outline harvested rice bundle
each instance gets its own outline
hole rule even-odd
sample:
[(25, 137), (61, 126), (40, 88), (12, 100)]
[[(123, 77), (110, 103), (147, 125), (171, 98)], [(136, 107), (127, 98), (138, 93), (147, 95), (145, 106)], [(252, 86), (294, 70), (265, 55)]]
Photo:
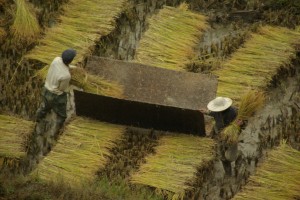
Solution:
[(43, 160), (38, 166), (36, 170), (32, 174), (38, 174), (42, 180), (51, 181), (49, 180), (55, 181), (55, 178), (61, 177), (69, 183), (78, 183), (81, 181), (87, 181), (92, 180), (98, 170), (104, 167), (107, 161), (107, 158), (109, 154), (109, 150), (115, 146), (115, 142), (120, 138), (125, 130), (124, 127), (83, 118), (77, 118), (67, 125), (66, 129), (55, 147)]
[(265, 99), (264, 93), (260, 91), (250, 90), (242, 96), (240, 101), (239, 103), (239, 107), (238, 114), (237, 118), (241, 120), (247, 120), (257, 111), (263, 106)]
[(29, 6), (27, 1), (23, 0), (16, 0), (17, 9), (16, 12), (14, 19), (13, 25), (11, 27), (11, 31), (16, 42), (21, 42), (30, 43), (36, 40), (40, 33), (40, 29), (36, 16), (35, 16), (33, 11)]
[(269, 153), (267, 158), (265, 162), (258, 168), (256, 173), (254, 176), (250, 177), (250, 181), (234, 199), (237, 200), (251, 199), (252, 200), (270, 200), (268, 199), (277, 200), (290, 200), (297, 199), (300, 195), (299, 184), (300, 186), (300, 152), (292, 148), (286, 144), (281, 144), (279, 147)]
[[(72, 80), (71, 79), (71, 84), (83, 89), (84, 91), (96, 94), (99, 94), (107, 96), (115, 97), (119, 97), (119, 98), (123, 96), (123, 87), (119, 84), (107, 81), (102, 78), (101, 77), (89, 74), (83, 69), (79, 67), (77, 68), (70, 69)], [(44, 79), (46, 78), (49, 67), (50, 66), (48, 66), (38, 71), (37, 76), (38, 77)]]
[(147, 185), (172, 192), (178, 195), (183, 195), (185, 190), (192, 188), (187, 183), (195, 182), (197, 169), (205, 166), (215, 158), (215, 143), (212, 139), (180, 134), (163, 136), (159, 141), (159, 145), (155, 148), (155, 154), (146, 157), (146, 163), (142, 165), (138, 171), (131, 176), (131, 183)]
[(91, 51), (96, 41), (102, 36), (109, 34), (115, 27), (115, 19), (120, 13), (124, 6), (125, 0), (102, 0), (100, 4), (98, 0), (88, 0), (84, 1), (78, 0), (71, 0), (63, 6), (64, 13), (59, 19), (60, 23), (56, 26), (47, 30), (44, 38), (40, 40), (40, 45), (37, 46), (25, 56), (29, 59), (37, 60), (48, 65), (52, 62), (53, 58), (61, 54), (65, 49), (72, 48), (77, 49), (77, 55), (74, 60), (74, 63), (82, 62), (87, 56), (91, 54)]
[(290, 61), (296, 57), (296, 52), (294, 45), (300, 43), (300, 33), (286, 28), (266, 26), (260, 28), (256, 34), (252, 34), (252, 37), (245, 43), (243, 48), (238, 49), (227, 62), (225, 62), (222, 68), (212, 72), (219, 76), (219, 81), (217, 94), (220, 96), (227, 96), (237, 101), (240, 100), (241, 93), (247, 89), (260, 89), (264, 90), (270, 83), (281, 67), (289, 67)]
[(151, 18), (149, 22), (150, 26), (141, 40), (136, 53), (137, 56), (135, 60), (140, 63), (175, 70), (184, 70), (186, 63), (192, 58), (196, 56), (196, 53), (194, 49), (203, 33), (204, 30), (208, 28), (206, 17), (192, 12), (187, 9), (187, 4), (183, 4), (177, 8), (169, 7), (165, 7), (156, 15)]
[(123, 96), (123, 87), (120, 85), (119, 84), (107, 81), (101, 77), (85, 73), (84, 79), (82, 79), (82, 74), (78, 73), (74, 76), (72, 81), (74, 85), (81, 85), (81, 87), (84, 91), (96, 94), (99, 94), (107, 96), (115, 97), (119, 97), (119, 98)]
[(250, 90), (242, 96), (240, 101), (239, 104), (238, 114), (236, 120), (226, 127), (221, 134), (222, 141), (223, 140), (228, 142), (226, 143), (232, 143), (234, 144), (238, 142), (238, 137), (241, 129), (240, 124), (241, 126), (241, 122), (248, 120), (251, 116), (263, 106), (265, 99), (264, 93), (260, 91)]
[(27, 137), (33, 132), (34, 125), (33, 122), (11, 116), (5, 115), (0, 115), (0, 157), (3, 157), (18, 158), (25, 155), (26, 152), (25, 145)]

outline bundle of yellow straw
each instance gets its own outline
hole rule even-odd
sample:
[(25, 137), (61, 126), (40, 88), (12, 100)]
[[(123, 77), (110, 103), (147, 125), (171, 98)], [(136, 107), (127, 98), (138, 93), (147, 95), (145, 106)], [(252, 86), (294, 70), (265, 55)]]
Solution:
[(207, 19), (205, 16), (191, 12), (187, 8), (187, 4), (184, 3), (177, 8), (169, 7), (164, 7), (158, 14), (153, 16), (149, 21), (149, 28), (140, 41), (139, 47), (137, 48), (135, 61), (145, 64), (174, 70), (184, 70), (186, 63), (196, 55), (194, 48), (199, 42), (199, 39), (202, 35), (204, 30), (208, 28)]
[(29, 43), (35, 41), (39, 35), (40, 31), (40, 27), (37, 20), (36, 16), (34, 14), (33, 9), (30, 9), (30, 8), (27, 1), (23, 0), (16, 0), (16, 4), (17, 8), (15, 15), (13, 24), (10, 29), (16, 42), (25, 42)]
[[(89, 74), (82, 68), (78, 67), (79, 68), (71, 68), (70, 71), (72, 79), (71, 80), (71, 84), (76, 86), (84, 90), (84, 91), (96, 94), (99, 94), (107, 96), (115, 97), (119, 97), (119, 98), (123, 96), (123, 86), (116, 83), (107, 81), (101, 77)], [(42, 69), (38, 71), (37, 76), (38, 77), (42, 79), (46, 78), (49, 67), (50, 66), (47, 66)]]
[(286, 144), (282, 144), (274, 150), (270, 151), (267, 158), (264, 162), (258, 169), (255, 175), (251, 177), (249, 183), (242, 190), (234, 199), (237, 200), (244, 200), (248, 199), (255, 200), (292, 200), (297, 199), (300, 195), (300, 152), (292, 148)]
[(283, 67), (288, 67), (294, 57), (296, 59), (296, 52), (294, 45), (300, 43), (300, 33), (296, 31), (285, 28), (279, 27), (264, 26), (259, 29), (258, 33), (252, 34), (251, 38), (247, 40), (243, 47), (237, 50), (228, 61), (226, 61), (220, 69), (213, 71), (213, 73), (219, 76), (219, 82), (217, 92), (217, 96), (226, 96), (231, 98), (238, 102), (244, 90), (251, 89), (266, 89), (275, 75), (277, 75), (279, 69)]
[(77, 55), (75, 58), (74, 63), (82, 62), (91, 52), (96, 41), (98, 41), (101, 37), (110, 33), (115, 27), (115, 19), (121, 12), (124, 8), (124, 4), (125, 0), (102, 0), (100, 4), (98, 0), (88, 0), (84, 1), (78, 0), (69, 0), (68, 3), (62, 6), (64, 11), (63, 14), (59, 18), (59, 24), (47, 30), (44, 38), (39, 41), (39, 44), (25, 56), (29, 59), (37, 60), (45, 64), (50, 64), (55, 57), (60, 56), (65, 49), (72, 48), (77, 50)]
[(221, 138), (229, 143), (237, 143), (238, 141), (238, 137), (241, 129), (240, 126), (242, 122), (247, 120), (252, 116), (253, 116), (255, 112), (259, 110), (264, 104), (265, 98), (264, 94), (260, 91), (250, 90), (242, 96), (239, 105), (238, 114), (235, 121), (230, 124), (229, 126), (225, 127), (223, 131), (221, 133)]
[(121, 126), (100, 122), (93, 120), (78, 117), (67, 125), (66, 129), (55, 147), (41, 162), (33, 173), (33, 175), (38, 174), (42, 180), (51, 181), (49, 180), (55, 181), (55, 178), (62, 177), (67, 182), (72, 184), (79, 183), (82, 181), (93, 180), (97, 171), (105, 166), (107, 158), (110, 153), (109, 150), (114, 147), (116, 141), (120, 139), (125, 130), (125, 128)]
[(215, 150), (214, 152), (215, 143), (212, 139), (180, 134), (173, 134), (175, 135), (165, 136), (159, 140), (159, 144), (155, 150), (155, 154), (151, 155), (146, 158), (146, 163), (141, 166), (138, 171), (131, 176), (131, 182), (133, 183), (147, 185), (172, 192), (176, 194), (183, 194), (186, 189), (190, 189), (190, 186), (186, 183), (192, 183), (196, 178), (197, 169), (204, 166), (215, 158)]
[(29, 121), (19, 118), (11, 116), (5, 115), (0, 115), (0, 157), (3, 157), (18, 158), (25, 155), (26, 151), (25, 146), (26, 140), (33, 131), (33, 122)]

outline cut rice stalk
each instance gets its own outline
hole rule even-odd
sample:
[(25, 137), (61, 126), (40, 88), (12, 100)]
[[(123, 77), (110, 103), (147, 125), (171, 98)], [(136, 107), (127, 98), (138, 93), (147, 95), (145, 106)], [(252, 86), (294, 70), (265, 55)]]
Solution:
[(16, 0), (17, 9), (15, 15), (13, 24), (10, 29), (16, 42), (21, 42), (30, 43), (36, 40), (40, 33), (40, 27), (37, 20), (36, 16), (34, 14), (33, 9), (31, 9), (28, 2), (24, 0)]
[(295, 45), (300, 43), (300, 33), (296, 31), (280, 27), (264, 26), (259, 29), (258, 33), (252, 34), (251, 38), (246, 41), (243, 48), (238, 49), (227, 62), (224, 63), (222, 68), (213, 71), (213, 73), (219, 77), (219, 83), (217, 93), (218, 96), (227, 96), (239, 103), (241, 97), (244, 92), (240, 88), (242, 87), (252, 89), (258, 89), (265, 90), (269, 85), (272, 80), (281, 68), (290, 68), (292, 59), (296, 58), (296, 52)]
[(165, 136), (159, 140), (159, 145), (156, 147), (155, 154), (147, 157), (146, 159), (146, 163), (141, 166), (138, 172), (134, 173), (131, 178), (131, 183), (147, 185), (169, 191), (178, 194), (183, 194), (185, 190), (191, 189), (191, 186), (187, 183), (193, 183), (196, 179), (196, 173), (199, 168), (204, 167), (215, 158), (215, 143), (212, 139), (180, 134)]
[(206, 17), (192, 12), (187, 9), (187, 4), (183, 3), (177, 8), (169, 7), (165, 7), (156, 15), (151, 18), (149, 22), (150, 26), (141, 40), (136, 55), (137, 55), (135, 60), (140, 63), (174, 70), (184, 70), (186, 63), (192, 58), (196, 56), (194, 48), (198, 43), (199, 39), (202, 35), (204, 30), (208, 28), (207, 19)]
[(264, 162), (258, 169), (255, 175), (251, 177), (249, 182), (242, 191), (235, 196), (234, 200), (244, 200), (248, 199), (255, 200), (283, 200), (281, 199), (290, 200), (297, 199), (300, 195), (299, 184), (300, 186), (300, 152), (294, 149), (288, 145), (283, 143), (274, 150), (270, 151), (267, 158)]
[(265, 98), (264, 93), (260, 91), (250, 90), (241, 97), (241, 100), (239, 104), (238, 114), (236, 119), (229, 126), (225, 127), (223, 131), (221, 133), (221, 139), (225, 141), (230, 144), (234, 144), (238, 143), (238, 139), (241, 128), (242, 123), (246, 121), (251, 117), (264, 105)]
[(0, 115), (0, 157), (2, 157), (7, 158), (5, 157), (14, 158), (19, 158), (26, 155), (26, 151), (25, 147), (26, 141), (31, 133), (33, 132), (34, 124), (33, 122), (29, 121), (19, 118), (11, 116), (5, 115)]
[(84, 181), (91, 181), (94, 179), (96, 172), (100, 169), (104, 168), (105, 165), (110, 152), (109, 150), (115, 146), (115, 142), (120, 139), (125, 130), (125, 127), (115, 125), (78, 117), (67, 125), (66, 129), (54, 149), (45, 157), (32, 174), (34, 175), (38, 174), (42, 180), (49, 181), (55, 181), (55, 177), (62, 177), (66, 182), (74, 184)]

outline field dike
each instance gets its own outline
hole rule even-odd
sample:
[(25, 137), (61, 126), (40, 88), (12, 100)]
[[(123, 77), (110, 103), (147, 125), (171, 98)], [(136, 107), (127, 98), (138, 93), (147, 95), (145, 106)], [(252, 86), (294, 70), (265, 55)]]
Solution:
[[(255, 33), (238, 35), (239, 44), (243, 43), (245, 48), (235, 48), (231, 58), (239, 57), (244, 59), (246, 54), (255, 55), (257, 62), (250, 58), (242, 60), (226, 59), (216, 68), (207, 67), (207, 70), (219, 75), (220, 86), (217, 94), (232, 97), (238, 103), (241, 94), (237, 92), (253, 88), (263, 90), (267, 97), (264, 107), (251, 118), (239, 135), (237, 145), (229, 145), (222, 141), (212, 139), (154, 131), (128, 128), (75, 117), (70, 119), (64, 130), (58, 135), (53, 130), (54, 115), (50, 114), (43, 123), (37, 126), (28, 146), (22, 144), (26, 140), (19, 137), (22, 132), (10, 127), (3, 131), (16, 137), (13, 144), (21, 148), (0, 152), (2, 158), (7, 157), (4, 164), (18, 170), (29, 164), (28, 173), (33, 167), (32, 176), (37, 176), (46, 181), (56, 178), (76, 187), (77, 182), (93, 182), (97, 174), (101, 177), (107, 177), (112, 181), (124, 180), (132, 188), (148, 188), (167, 199), (230, 199), (247, 184), (248, 177), (255, 173), (256, 166), (264, 161), (268, 150), (279, 145), (283, 138), (294, 147), (299, 149), (300, 144), (299, 129), (300, 120), (299, 107), (299, 57), (294, 45), (298, 44), (298, 33), (290, 30), (276, 27), (264, 27)], [(157, 12), (165, 2), (161, 1), (150, 1), (144, 2), (132, 1), (124, 6), (125, 12), (118, 11), (112, 18), (118, 18), (107, 32), (88, 36), (92, 40), (72, 42), (60, 32), (61, 22), (71, 30), (72, 18), (76, 7), (63, 7), (67, 1), (53, 1), (54, 5), (43, 5), (37, 1), (30, 1), (37, 8), (44, 8), (36, 12), (39, 23), (49, 23), (45, 27), (52, 27), (41, 31), (45, 35), (40, 41), (40, 46), (34, 49), (35, 43), (27, 44), (18, 51), (14, 50), (12, 40), (2, 43), (1, 48), (7, 50), (1, 52), (1, 77), (5, 77), (1, 82), (2, 93), (1, 106), (7, 111), (20, 114), (32, 119), (38, 105), (31, 102), (40, 102), (39, 95), (42, 82), (38, 77), (43, 77), (46, 71), (38, 71), (49, 63), (55, 54), (51, 41), (60, 40), (60, 48), (81, 46), (77, 63), (84, 66), (86, 57), (91, 54), (129, 60), (136, 59), (140, 63), (151, 64), (144, 56), (148, 53), (136, 47), (140, 38), (151, 42), (141, 42), (145, 48), (150, 44), (158, 45), (151, 35), (151, 27), (163, 30), (159, 25), (162, 20), (156, 21), (154, 25), (147, 22), (149, 16), (159, 17), (164, 12), (176, 12), (174, 16), (187, 12), (186, 4), (176, 8), (167, 7), (161, 12)], [(198, 19), (200, 26), (189, 29), (197, 35), (185, 35), (188, 43), (177, 46), (185, 56), (178, 60), (178, 56), (172, 47), (178, 39), (172, 37), (160, 39), (167, 43), (160, 42), (163, 48), (155, 47), (155, 53), (161, 49), (166, 56), (174, 54), (176, 58), (162, 57), (154, 64), (156, 65), (177, 70), (189, 70), (187, 66), (198, 55), (197, 48), (199, 40), (207, 26), (204, 21)], [(114, 91), (113, 96), (122, 95), (122, 89), (118, 85), (104, 82), (100, 77), (92, 77), (83, 70), (73, 72), (79, 76), (74, 76), (73, 82), (78, 87), (97, 94), (100, 88), (110, 88), (104, 91)], [(247, 77), (231, 83), (229, 92), (226, 85), (232, 80), (225, 80), (230, 74), (247, 75), (258, 78), (254, 80)], [(95, 34), (94, 29), (79, 29), (71, 33), (78, 37), (88, 30)], [(7, 150), (11, 144), (6, 138), (0, 145)], [(73, 111), (72, 92), (68, 107), (70, 115)], [(23, 122), (28, 128), (28, 135), (33, 129), (32, 122)], [(262, 52), (257, 52), (251, 44), (258, 43)], [(21, 120), (14, 124), (15, 118), (9, 118), (14, 127), (18, 127)], [(48, 10), (61, 18), (51, 17), (46, 14)], [(89, 82), (78, 82), (83, 77), (88, 77)], [(164, 31), (153, 31), (152, 34), (164, 34)], [(68, 10), (65, 14), (60, 12), (60, 8)], [(190, 15), (184, 15), (189, 17), (191, 24), (195, 26)], [(89, 83), (93, 86), (99, 82), (99, 87), (89, 87)], [(238, 69), (235, 65), (249, 66)], [(30, 155), (22, 160), (28, 150)], [(170, 34), (177, 38), (183, 35)], [(214, 52), (222, 57), (223, 52)], [(159, 176), (162, 171), (168, 176)], [(6, 125), (8, 120), (0, 118)], [(171, 27), (173, 23), (164, 22)], [(271, 43), (272, 49), (266, 48)], [(214, 53), (212, 46), (209, 53)], [(142, 34), (146, 29), (150, 32)], [(88, 1), (92, 6), (94, 1)], [(150, 58), (154, 58), (150, 51)], [(55, 35), (62, 36), (57, 39)], [(278, 34), (272, 35), (272, 31)], [(261, 72), (264, 76), (260, 77)]]

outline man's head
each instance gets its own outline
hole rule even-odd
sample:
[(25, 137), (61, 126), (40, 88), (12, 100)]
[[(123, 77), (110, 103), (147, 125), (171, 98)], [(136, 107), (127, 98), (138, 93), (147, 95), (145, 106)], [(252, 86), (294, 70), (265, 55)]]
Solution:
[(69, 65), (73, 60), (76, 55), (76, 51), (73, 49), (68, 49), (64, 51), (63, 50), (62, 56), (61, 56), (64, 63), (64, 64)]
[(221, 112), (229, 108), (232, 104), (232, 100), (230, 98), (222, 97), (216, 97), (216, 98), (208, 103), (207, 107), (210, 111), (217, 112)]

